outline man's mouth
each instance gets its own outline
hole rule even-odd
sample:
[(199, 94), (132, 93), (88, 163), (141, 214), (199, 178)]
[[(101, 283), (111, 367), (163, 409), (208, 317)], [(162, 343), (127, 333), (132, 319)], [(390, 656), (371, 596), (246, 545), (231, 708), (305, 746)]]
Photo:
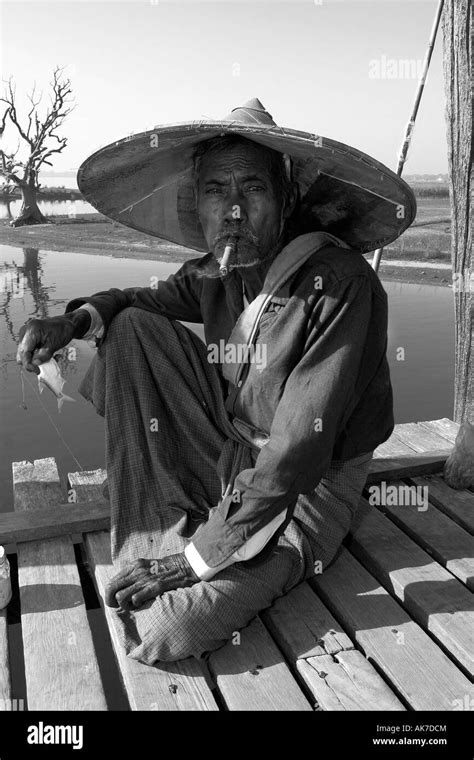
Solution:
[(258, 238), (252, 230), (240, 226), (236, 228), (229, 227), (216, 235), (214, 245), (214, 254), (219, 264), (219, 276), (224, 277), (233, 269), (258, 265), (260, 261), (260, 247)]
[(227, 228), (216, 235), (214, 245), (216, 246), (220, 243), (226, 244), (229, 237), (231, 237), (238, 241), (246, 242), (251, 245), (258, 246), (258, 238), (252, 230), (245, 228), (240, 227), (236, 228)]

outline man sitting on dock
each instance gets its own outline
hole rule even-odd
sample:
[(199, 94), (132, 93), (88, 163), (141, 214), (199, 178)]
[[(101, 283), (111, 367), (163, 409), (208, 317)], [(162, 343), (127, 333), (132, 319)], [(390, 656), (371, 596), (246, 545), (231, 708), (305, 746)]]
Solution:
[[(387, 296), (376, 274), (361, 254), (397, 238), (415, 217), (414, 199), (406, 184), (374, 159), (338, 142), (278, 127), (259, 101), (254, 99), (220, 122), (199, 122), (155, 129), (100, 150), (84, 163), (78, 175), (81, 192), (104, 214), (153, 235), (206, 253), (190, 260), (165, 281), (149, 287), (108, 290), (70, 301), (63, 316), (32, 320), (22, 328), (18, 359), (31, 372), (74, 338), (96, 338), (98, 350), (79, 390), (105, 419), (107, 481), (111, 510), (111, 553), (116, 570), (105, 599), (122, 621), (123, 643), (128, 655), (147, 664), (202, 655), (223, 645), (273, 601), (310, 576), (328, 569), (353, 522), (374, 449), (389, 437), (394, 427), (392, 390), (387, 359)], [(178, 320), (204, 324), (205, 344)]]

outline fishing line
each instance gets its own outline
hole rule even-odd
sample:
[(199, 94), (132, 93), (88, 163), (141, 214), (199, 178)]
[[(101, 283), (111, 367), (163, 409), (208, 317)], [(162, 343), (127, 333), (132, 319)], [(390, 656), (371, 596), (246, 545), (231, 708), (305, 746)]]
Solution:
[(68, 450), (74, 460), (80, 468), (83, 473), (85, 471), (83, 467), (77, 458), (74, 454), (62, 435), (60, 431), (55, 424), (54, 421), (46, 408), (43, 404), (40, 396), (33, 386), (29, 381), (27, 376), (25, 376), (22, 368), (20, 368), (20, 372), (22, 387), (22, 408), (27, 409), (25, 402), (25, 397), (24, 378), (27, 382), (35, 393), (41, 406), (49, 419), (58, 436), (67, 450)]
[(23, 372), (22, 368), (20, 368), (20, 374), (22, 393), (22, 402), (20, 405), (23, 409), (27, 410), (29, 408), (26, 406), (25, 397), (25, 390)]

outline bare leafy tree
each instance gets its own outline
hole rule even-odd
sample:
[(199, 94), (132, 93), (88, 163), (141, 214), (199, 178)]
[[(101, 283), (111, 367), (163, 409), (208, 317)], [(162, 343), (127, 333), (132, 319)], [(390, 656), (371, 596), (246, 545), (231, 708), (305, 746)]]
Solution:
[[(18, 144), (15, 150), (9, 153), (0, 148), (0, 175), (8, 185), (14, 184), (21, 190), (22, 204), (18, 217), (10, 223), (15, 227), (46, 222), (50, 221), (41, 212), (38, 206), (37, 196), (40, 186), (38, 176), (42, 165), (52, 166), (50, 159), (53, 154), (63, 151), (67, 143), (67, 138), (58, 136), (57, 131), (62, 125), (67, 115), (74, 109), (69, 98), (72, 92), (70, 80), (64, 76), (62, 67), (56, 67), (51, 84), (50, 105), (42, 118), (38, 110), (43, 96), (36, 97), (36, 83), (27, 97), (31, 106), (24, 124), (20, 123), (16, 105), (16, 88), (11, 77), (6, 84), (6, 90), (0, 102), (6, 103), (7, 107), (0, 122), (0, 138), (9, 122), (18, 133)], [(24, 160), (19, 158), (20, 147), (27, 148), (28, 154)]]

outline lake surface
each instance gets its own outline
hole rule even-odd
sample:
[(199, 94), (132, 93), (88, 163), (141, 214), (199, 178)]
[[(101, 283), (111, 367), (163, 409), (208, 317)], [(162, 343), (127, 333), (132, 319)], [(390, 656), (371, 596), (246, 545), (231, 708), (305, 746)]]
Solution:
[[(0, 438), (0, 511), (12, 510), (11, 462), (55, 456), (62, 477), (69, 471), (104, 467), (104, 421), (77, 392), (77, 387), (93, 357), (95, 349), (83, 340), (74, 341), (69, 345), (76, 348), (76, 360), (68, 362), (65, 373), (66, 383), (64, 392), (76, 398), (76, 404), (66, 403), (59, 415), (55, 397), (46, 390), (39, 396), (36, 376), (24, 372), (26, 410), (21, 407), (22, 391), (19, 369), (15, 360), (19, 330), (29, 317), (45, 317), (63, 314), (68, 300), (113, 287), (149, 286), (151, 277), (165, 278), (179, 268), (180, 264), (136, 260), (0, 246), (0, 340), (1, 350), (0, 373), (0, 420), (2, 432)], [(454, 373), (454, 315), (452, 290), (443, 287), (385, 282), (384, 286), (389, 296), (389, 333), (388, 354), (394, 390), (396, 423), (452, 416)], [(202, 337), (202, 326), (187, 325)]]
[[(73, 218), (77, 215), (82, 214), (96, 213), (96, 209), (87, 202), (82, 200), (48, 201), (40, 200), (38, 205), (43, 214), (47, 216), (65, 215)], [(20, 198), (10, 202), (10, 207), (11, 213), (14, 217), (19, 214), (22, 202)], [(8, 219), (8, 214), (7, 206), (4, 202), (0, 202), (0, 219)]]

